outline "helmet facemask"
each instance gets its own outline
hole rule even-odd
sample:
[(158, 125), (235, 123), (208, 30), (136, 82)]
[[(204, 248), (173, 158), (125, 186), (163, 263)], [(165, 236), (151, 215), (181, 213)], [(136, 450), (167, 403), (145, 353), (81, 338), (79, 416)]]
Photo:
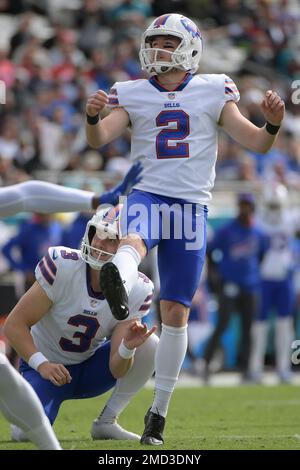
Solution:
[[(199, 32), (196, 35), (193, 29), (194, 36), (188, 32), (185, 26), (188, 19), (180, 15), (172, 14), (170, 17), (170, 23), (167, 23), (159, 28), (155, 27), (155, 22), (145, 31), (142, 37), (142, 42), (139, 55), (142, 69), (153, 75), (165, 73), (175, 69), (180, 70), (189, 71), (193, 74), (197, 71), (202, 52), (202, 39)], [(152, 48), (151, 43), (154, 36), (171, 36), (179, 38), (180, 42), (175, 51), (169, 51), (165, 49)], [(157, 57), (161, 51), (170, 54), (170, 62), (157, 60)]]
[(99, 215), (97, 214), (87, 223), (86, 230), (84, 236), (82, 240), (81, 249), (81, 256), (84, 261), (92, 268), (96, 270), (101, 270), (102, 266), (109, 261), (113, 259), (115, 252), (109, 252), (102, 249), (96, 248), (92, 246), (92, 241), (95, 235), (102, 240), (109, 238), (110, 239), (118, 239), (118, 231), (117, 227), (118, 221), (116, 221), (112, 224), (104, 220), (103, 214)]
[[(140, 53), (140, 58), (142, 63), (144, 63), (147, 70), (151, 74), (158, 74), (169, 72), (170, 70), (177, 69), (187, 70), (185, 66), (186, 59), (186, 55), (179, 51), (183, 42), (183, 38), (180, 38), (181, 40), (175, 51), (170, 51), (166, 49), (155, 48), (151, 47), (153, 35), (145, 38), (145, 48), (141, 48)], [(170, 61), (165, 61), (159, 60), (158, 57), (161, 52), (170, 55)]]

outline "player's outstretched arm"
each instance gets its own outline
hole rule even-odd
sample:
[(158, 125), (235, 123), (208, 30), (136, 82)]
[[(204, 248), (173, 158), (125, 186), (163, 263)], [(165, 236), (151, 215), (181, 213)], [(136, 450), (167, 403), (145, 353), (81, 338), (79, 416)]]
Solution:
[(129, 170), (121, 183), (111, 190), (104, 193), (98, 198), (95, 195), (94, 202), (96, 205), (92, 207), (95, 209), (101, 204), (110, 204), (116, 206), (119, 202), (119, 197), (127, 194), (130, 192), (131, 188), (142, 180), (141, 174), (143, 169), (141, 162), (137, 162)]
[(278, 130), (284, 117), (285, 107), (283, 100), (275, 92), (268, 90), (261, 105), (261, 109), (267, 123), (264, 127), (260, 128), (256, 126), (243, 116), (234, 102), (230, 101), (226, 103), (222, 111), (219, 123), (228, 134), (236, 141), (250, 150), (260, 153), (267, 153), (270, 149), (275, 141)]
[(99, 90), (89, 97), (86, 106), (86, 134), (89, 145), (93, 148), (98, 148), (110, 142), (120, 136), (129, 124), (129, 114), (122, 108), (114, 108), (109, 115), (102, 119), (100, 117), (100, 112), (103, 111), (108, 103), (108, 96), (104, 91)]

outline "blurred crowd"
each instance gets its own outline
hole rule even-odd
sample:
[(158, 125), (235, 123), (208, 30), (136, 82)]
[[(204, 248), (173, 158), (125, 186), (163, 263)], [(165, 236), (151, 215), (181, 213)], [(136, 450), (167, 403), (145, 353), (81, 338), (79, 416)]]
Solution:
[(57, 172), (80, 170), (86, 171), (105, 170), (123, 173), (127, 170), (130, 147), (130, 132), (98, 151), (87, 149), (83, 124), (85, 104), (88, 95), (98, 88), (108, 91), (115, 81), (140, 78), (144, 76), (140, 69), (138, 57), (141, 35), (152, 17), (168, 12), (180, 12), (192, 17), (199, 23), (204, 39), (204, 51), (200, 73), (227, 73), (235, 80), (241, 93), (240, 110), (260, 127), (264, 124), (260, 108), (264, 92), (272, 87), (286, 100), (287, 116), (278, 141), (266, 157), (245, 151), (221, 134), (218, 167), (218, 180), (240, 180), (255, 183), (267, 178), (298, 188), (300, 184), (300, 119), (296, 88), (292, 85), (300, 74), (299, 46), (300, 42), (300, 8), (297, 0), (250, 0), (246, 1), (228, 0), (175, 0), (154, 1), (148, 0), (40, 0), (20, 0), (16, 1), (0, 0), (0, 79), (6, 83), (6, 104), (1, 106), (0, 143), (0, 180), (2, 184), (10, 184), (31, 177), (38, 169)]

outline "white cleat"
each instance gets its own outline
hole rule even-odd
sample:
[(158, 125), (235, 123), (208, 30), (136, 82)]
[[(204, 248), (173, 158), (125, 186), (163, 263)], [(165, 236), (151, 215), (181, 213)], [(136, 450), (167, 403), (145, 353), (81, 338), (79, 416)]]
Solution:
[(105, 440), (109, 439), (120, 440), (131, 440), (138, 441), (140, 440), (140, 436), (134, 433), (128, 431), (122, 428), (117, 422), (111, 423), (102, 423), (99, 419), (95, 419), (92, 424), (91, 435), (94, 440)]
[(11, 427), (11, 440), (15, 442), (29, 442), (29, 440), (25, 432), (17, 426), (12, 424)]

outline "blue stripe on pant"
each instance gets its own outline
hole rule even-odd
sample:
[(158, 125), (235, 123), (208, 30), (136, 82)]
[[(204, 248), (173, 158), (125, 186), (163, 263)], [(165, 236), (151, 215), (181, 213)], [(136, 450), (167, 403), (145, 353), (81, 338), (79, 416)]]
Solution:
[(71, 383), (60, 387), (56, 386), (49, 381), (42, 378), (39, 373), (30, 367), (25, 361), (21, 360), (20, 367), (20, 371), (26, 380), (31, 384), (39, 398), (52, 425), (55, 420), (62, 402), (66, 400), (89, 398), (101, 395), (114, 387), (116, 380), (110, 372), (109, 367), (110, 341), (107, 341), (104, 345), (99, 348), (92, 357), (82, 363), (68, 366), (64, 366), (69, 370), (72, 379)]

